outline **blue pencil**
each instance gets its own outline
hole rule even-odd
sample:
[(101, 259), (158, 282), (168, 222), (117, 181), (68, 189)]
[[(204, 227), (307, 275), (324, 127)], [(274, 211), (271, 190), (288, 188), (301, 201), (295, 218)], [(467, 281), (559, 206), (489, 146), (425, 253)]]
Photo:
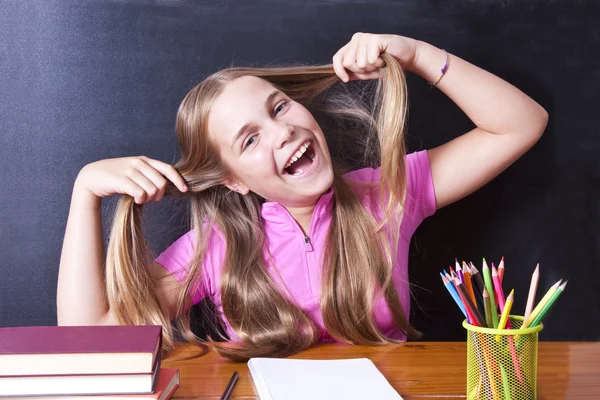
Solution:
[(452, 282), (446, 279), (446, 278), (440, 271), (440, 275), (446, 288), (451, 295), (454, 300), (461, 310), (465, 317), (466, 318), (468, 319), (464, 305), (461, 300)]

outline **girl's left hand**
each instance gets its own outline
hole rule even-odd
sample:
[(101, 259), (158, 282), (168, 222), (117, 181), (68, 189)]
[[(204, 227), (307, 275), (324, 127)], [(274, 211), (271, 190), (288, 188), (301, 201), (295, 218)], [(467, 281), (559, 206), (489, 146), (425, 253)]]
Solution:
[(398, 60), (404, 69), (409, 70), (414, 62), (417, 51), (417, 40), (397, 35), (381, 34), (373, 34), (357, 32), (352, 37), (351, 41), (341, 48), (333, 57), (333, 66), (336, 73), (342, 81), (347, 82), (353, 80), (363, 80), (379, 78), (379, 68), (383, 67), (384, 63), (380, 56), (381, 53), (385, 52), (391, 55)]

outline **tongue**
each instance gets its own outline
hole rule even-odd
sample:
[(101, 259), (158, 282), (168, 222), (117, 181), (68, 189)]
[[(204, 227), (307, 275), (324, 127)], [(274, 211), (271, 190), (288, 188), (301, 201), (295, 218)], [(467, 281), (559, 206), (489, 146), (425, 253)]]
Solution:
[(297, 175), (303, 173), (312, 164), (312, 160), (307, 156), (305, 152), (302, 156), (286, 169), (287, 172), (291, 175)]

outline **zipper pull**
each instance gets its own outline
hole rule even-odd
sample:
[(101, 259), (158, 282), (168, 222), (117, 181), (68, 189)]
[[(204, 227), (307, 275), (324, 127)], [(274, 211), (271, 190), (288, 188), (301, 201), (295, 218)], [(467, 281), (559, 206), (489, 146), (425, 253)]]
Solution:
[(304, 238), (305, 244), (305, 251), (308, 252), (312, 252), (313, 250), (313, 248), (310, 239), (306, 234)]

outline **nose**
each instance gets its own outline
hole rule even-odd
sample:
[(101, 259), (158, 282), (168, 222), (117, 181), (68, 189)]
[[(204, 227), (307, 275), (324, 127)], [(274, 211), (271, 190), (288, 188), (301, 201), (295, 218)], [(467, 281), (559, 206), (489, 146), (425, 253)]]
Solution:
[(294, 126), (284, 123), (280, 124), (276, 124), (275, 129), (276, 134), (275, 135), (275, 143), (277, 148), (281, 148), (285, 146), (289, 142), (293, 135), (294, 131)]

